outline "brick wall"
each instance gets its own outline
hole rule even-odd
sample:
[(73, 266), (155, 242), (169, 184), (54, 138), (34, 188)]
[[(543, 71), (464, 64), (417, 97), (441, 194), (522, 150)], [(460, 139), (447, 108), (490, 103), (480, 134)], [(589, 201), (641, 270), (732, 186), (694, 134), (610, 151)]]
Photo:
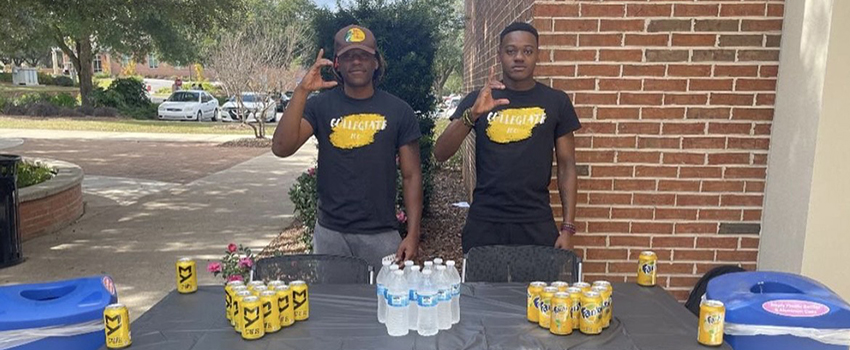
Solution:
[(77, 185), (54, 195), (39, 199), (20, 203), (19, 212), (21, 223), (20, 232), (24, 241), (43, 235), (51, 233), (65, 227), (80, 217), (84, 211), (84, 205), (82, 197), (81, 185)]
[[(700, 275), (716, 265), (735, 264), (754, 270), (757, 258), (765, 176), (773, 110), (784, 4), (780, 1), (618, 1), (572, 1), (536, 1), (532, 7), (533, 23), (540, 32), (541, 60), (536, 72), (539, 81), (569, 93), (584, 126), (576, 138), (580, 177), (579, 183), (577, 252), (584, 256), (587, 279), (632, 280), (639, 252), (650, 249), (659, 254), (659, 283), (679, 299), (684, 299)], [(465, 52), (465, 84), (481, 86), (484, 69), (479, 61), (495, 57), (493, 50), (480, 50), (482, 39), (467, 33)], [(561, 208), (553, 178), (552, 205), (556, 220), (560, 220)], [(476, 15), (467, 0), (467, 13), (477, 25), (477, 15), (501, 16), (480, 9)]]

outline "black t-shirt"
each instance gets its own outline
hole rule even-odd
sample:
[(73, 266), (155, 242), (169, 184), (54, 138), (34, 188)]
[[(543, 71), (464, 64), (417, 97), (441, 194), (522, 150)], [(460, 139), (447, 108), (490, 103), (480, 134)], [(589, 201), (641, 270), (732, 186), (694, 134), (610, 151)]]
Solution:
[(398, 229), (398, 223), (395, 213), (397, 189), (397, 170), (396, 157), (400, 147), (421, 137), (417, 119), (411, 107), (401, 99), (378, 89), (371, 98), (360, 100), (346, 96), (341, 86), (309, 99), (306, 103), (304, 117), (311, 125), (319, 144), (318, 169), (318, 221), (320, 225), (335, 231), (350, 233), (378, 233)]
[[(579, 129), (581, 126), (571, 102), (565, 93), (538, 83), (533, 89), (525, 91), (500, 90), (494, 89), (492, 93), (494, 99), (508, 98), (511, 104), (500, 106), (476, 120), (474, 130), (476, 137), (476, 167), (477, 179), (469, 215), (473, 219), (498, 222), (535, 222), (553, 220), (548, 187), (550, 182), (555, 141), (559, 137)], [(459, 119), (465, 110), (473, 106), (480, 91), (474, 91), (466, 96), (459, 104), (451, 119)]]

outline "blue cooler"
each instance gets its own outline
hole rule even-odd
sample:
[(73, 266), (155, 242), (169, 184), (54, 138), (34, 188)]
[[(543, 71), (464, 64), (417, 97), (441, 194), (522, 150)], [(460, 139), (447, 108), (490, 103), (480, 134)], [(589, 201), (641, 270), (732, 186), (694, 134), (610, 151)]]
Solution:
[(95, 276), (78, 279), (46, 283), (0, 287), (0, 350), (12, 349), (17, 350), (95, 350), (106, 344), (103, 322), (103, 312), (106, 306), (117, 302), (117, 294), (115, 286), (111, 278), (107, 276)]
[(723, 302), (726, 307), (725, 341), (736, 350), (850, 350), (850, 305), (823, 285), (808, 278), (792, 274), (773, 272), (739, 272), (720, 276), (709, 281), (705, 298)]

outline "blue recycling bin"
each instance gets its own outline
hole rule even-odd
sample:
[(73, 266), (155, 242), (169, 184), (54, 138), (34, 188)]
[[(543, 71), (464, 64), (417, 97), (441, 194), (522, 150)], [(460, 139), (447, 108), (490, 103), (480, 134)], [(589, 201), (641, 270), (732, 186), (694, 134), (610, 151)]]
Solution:
[(850, 350), (850, 305), (825, 286), (811, 279), (793, 274), (774, 272), (740, 272), (716, 277), (709, 282), (705, 298), (722, 301), (726, 307), (725, 341), (736, 350)]
[(107, 305), (118, 302), (116, 288), (111, 278), (107, 276), (93, 276), (85, 278), (45, 283), (17, 285), (0, 287), (0, 349), (21, 350), (42, 350), (51, 349), (74, 350), (95, 350), (105, 345), (105, 336), (103, 322), (103, 312)]

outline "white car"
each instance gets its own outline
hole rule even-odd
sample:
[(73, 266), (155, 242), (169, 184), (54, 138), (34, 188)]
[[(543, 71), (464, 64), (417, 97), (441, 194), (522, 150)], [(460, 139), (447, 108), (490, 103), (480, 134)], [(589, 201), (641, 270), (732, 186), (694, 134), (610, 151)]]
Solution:
[(453, 96), (446, 101), (444, 108), (443, 113), (441, 113), (440, 117), (448, 119), (454, 114), (461, 100), (461, 96)]
[(218, 100), (208, 93), (204, 91), (178, 91), (173, 93), (162, 103), (158, 106), (158, 118), (164, 120), (187, 120), (202, 121), (207, 120), (214, 121), (217, 115), (219, 107)]
[[(256, 116), (262, 113), (264, 122), (274, 122), (276, 119), (276, 114), (277, 104), (271, 96), (264, 94), (250, 92), (241, 94), (242, 101), (247, 117), (247, 122), (257, 122)], [(243, 120), (243, 116), (240, 112), (235, 96), (233, 96), (222, 106), (220, 111), (219, 120), (237, 122)]]

